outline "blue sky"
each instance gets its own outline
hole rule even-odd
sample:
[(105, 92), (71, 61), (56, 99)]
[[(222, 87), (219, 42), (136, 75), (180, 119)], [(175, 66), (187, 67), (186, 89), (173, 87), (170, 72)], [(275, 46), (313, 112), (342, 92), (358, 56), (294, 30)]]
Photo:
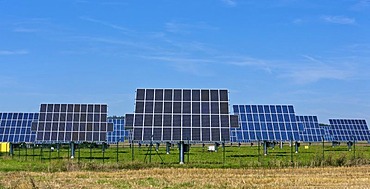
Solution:
[(226, 88), (230, 90), (230, 104), (293, 104), (298, 115), (319, 115), (320, 122), (327, 123), (329, 118), (364, 118), (370, 121), (370, 13), (370, 0), (277, 0), (273, 1), (221, 0), (206, 0), (174, 1), (170, 0), (148, 1), (141, 0), (129, 1), (109, 0), (103, 1), (89, 0), (51, 1), (46, 0), (26, 1), (0, 0), (0, 112), (12, 112), (38, 111), (40, 103), (108, 103), (110, 115), (121, 115), (134, 111), (134, 94), (136, 88)]

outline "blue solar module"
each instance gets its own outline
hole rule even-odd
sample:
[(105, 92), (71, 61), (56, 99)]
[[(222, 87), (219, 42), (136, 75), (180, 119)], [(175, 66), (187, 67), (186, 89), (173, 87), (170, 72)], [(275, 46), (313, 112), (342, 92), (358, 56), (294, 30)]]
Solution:
[(30, 142), (34, 142), (35, 140), (36, 133), (32, 131), (31, 132), (31, 128), (32, 122), (38, 120), (38, 113), (0, 113), (0, 142), (4, 142), (19, 143), (25, 142), (29, 143)]
[(124, 123), (124, 119), (123, 117), (120, 117), (116, 118), (108, 118), (108, 122), (111, 123), (113, 123), (113, 131), (111, 132), (107, 132), (107, 143), (111, 143), (124, 142), (124, 140), (130, 140), (131, 136), (131, 134), (129, 130), (125, 130)]
[(320, 142), (322, 141), (325, 134), (324, 129), (323, 127), (319, 126), (319, 124), (317, 116), (296, 116), (297, 121), (303, 124), (303, 128), (305, 128), (299, 133), (301, 137), (301, 141), (308, 142)]
[(346, 141), (344, 142), (353, 141), (369, 141), (370, 139), (370, 132), (366, 122), (366, 120), (360, 119), (329, 119), (330, 127), (330, 133), (333, 137), (333, 141)]
[(237, 116), (230, 115), (229, 110), (228, 90), (218, 89), (137, 89), (136, 93), (135, 110), (135, 114), (126, 114), (126, 129), (133, 128), (133, 141), (140, 141), (177, 142), (179, 141), (204, 142), (217, 142), (230, 140), (230, 127), (238, 127)]
[(330, 126), (321, 126), (324, 130), (324, 140), (327, 141), (333, 141), (333, 137), (330, 133)]
[(39, 119), (32, 123), (31, 131), (32, 130), (36, 131), (36, 142), (42, 142), (51, 143), (56, 142), (60, 143), (79, 142), (106, 142), (107, 132), (113, 131), (113, 123), (107, 123), (107, 113), (108, 107), (104, 104), (41, 104), (40, 109)]
[(231, 142), (238, 142), (267, 141), (289, 141), (291, 140), (296, 141), (300, 141), (299, 131), (303, 130), (303, 126), (301, 123), (297, 122), (293, 106), (291, 105), (233, 105), (234, 114), (239, 115), (239, 128), (232, 129), (231, 136)]

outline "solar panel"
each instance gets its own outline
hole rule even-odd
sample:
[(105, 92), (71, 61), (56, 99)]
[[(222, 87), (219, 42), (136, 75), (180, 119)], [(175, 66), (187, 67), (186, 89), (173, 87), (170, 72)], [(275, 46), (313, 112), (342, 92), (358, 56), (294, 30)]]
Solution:
[(303, 128), (305, 128), (299, 133), (302, 141), (307, 142), (320, 142), (322, 141), (325, 134), (324, 132), (324, 128), (320, 126), (319, 125), (319, 124), (317, 116), (296, 116), (297, 121), (303, 124)]
[(330, 126), (322, 126), (322, 127), (324, 130), (324, 140), (327, 141), (333, 141), (333, 137), (330, 133)]
[(346, 141), (346, 142), (355, 140), (356, 141), (369, 141), (370, 139), (370, 132), (365, 120), (361, 119), (329, 119), (330, 126), (330, 130), (329, 131), (333, 138), (333, 141)]
[(64, 143), (73, 141), (76, 142), (105, 142), (106, 140), (107, 132), (113, 131), (113, 123), (107, 123), (107, 105), (103, 104), (41, 104), (39, 117), (38, 121), (32, 123), (32, 130), (36, 131), (36, 142), (60, 142)]
[(32, 121), (34, 121), (38, 119), (38, 113), (0, 113), (0, 142), (4, 142), (19, 143), (25, 142), (29, 143), (30, 142), (34, 142), (36, 133), (32, 131), (31, 130), (31, 125)]
[(296, 141), (300, 141), (299, 132), (301, 130), (303, 130), (303, 125), (296, 120), (294, 109), (292, 105), (233, 105), (234, 114), (239, 115), (239, 119), (240, 127), (232, 130), (232, 142), (244, 142), (261, 141), (259, 140), (268, 141), (289, 141), (291, 140)]
[(213, 90), (207, 89), (137, 89), (136, 93), (135, 114), (126, 114), (126, 128), (133, 128), (133, 141), (156, 141), (167, 142), (178, 141), (205, 142), (230, 140), (230, 127), (237, 127), (237, 117), (229, 114), (228, 90), (218, 89)]
[(112, 118), (108, 118), (108, 122), (111, 123), (113, 123), (113, 131), (111, 132), (107, 132), (107, 143), (111, 143), (124, 142), (125, 139), (130, 140), (131, 135), (129, 130), (125, 130), (124, 123), (124, 118), (122, 117), (114, 117)]

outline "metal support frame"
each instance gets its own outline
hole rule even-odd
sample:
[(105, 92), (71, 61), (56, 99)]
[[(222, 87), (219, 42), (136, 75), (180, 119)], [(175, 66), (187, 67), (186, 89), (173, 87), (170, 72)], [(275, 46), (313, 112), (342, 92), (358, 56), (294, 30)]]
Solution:
[(263, 150), (265, 157), (268, 153), (268, 151), (267, 144), (268, 142), (267, 141), (263, 141)]
[(184, 164), (184, 143), (185, 142), (181, 141), (179, 143), (179, 160), (180, 164)]
[(75, 144), (76, 143), (72, 142), (70, 144), (71, 151), (71, 155), (70, 158), (73, 159), (74, 159), (75, 155)]
[(170, 142), (166, 142), (166, 154), (170, 154), (171, 143)]
[(295, 145), (295, 153), (298, 153), (300, 142), (299, 144), (296, 140)]

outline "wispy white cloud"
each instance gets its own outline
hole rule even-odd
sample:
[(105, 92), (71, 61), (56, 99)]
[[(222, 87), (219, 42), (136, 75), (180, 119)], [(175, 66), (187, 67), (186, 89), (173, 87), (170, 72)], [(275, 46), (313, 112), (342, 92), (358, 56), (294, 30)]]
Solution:
[(254, 58), (247, 56), (231, 55), (227, 55), (229, 56), (220, 56), (216, 57), (218, 60), (218, 62), (222, 62), (226, 64), (242, 67), (253, 67), (257, 69), (263, 70), (269, 73), (272, 73), (272, 64), (271, 63), (265, 60)]
[(168, 63), (169, 66), (180, 72), (182, 72), (197, 76), (208, 77), (213, 75), (211, 69), (204, 69), (211, 63), (215, 63), (214, 60), (208, 59), (185, 57), (181, 57), (178, 55), (170, 54), (166, 54), (168, 55), (156, 56), (142, 56), (142, 58), (151, 59), (149, 60), (154, 60), (157, 62), (164, 62)]
[(346, 63), (341, 62), (337, 62), (334, 64), (329, 60), (320, 60), (312, 56), (302, 55), (305, 60), (298, 60), (298, 62), (285, 64), (281, 69), (281, 74), (280, 72), (279, 77), (288, 78), (295, 83), (301, 84), (305, 84), (317, 82), (321, 80), (344, 80), (351, 79), (355, 76), (356, 72), (354, 66)]
[(370, 9), (370, 0), (360, 0), (356, 1), (354, 5), (350, 8), (353, 10), (359, 11), (368, 9), (369, 7)]
[(198, 30), (216, 30), (219, 28), (211, 26), (205, 23), (200, 22), (198, 23), (190, 24), (175, 22), (168, 22), (165, 24), (165, 28), (167, 32), (176, 33), (191, 33)]
[(118, 30), (124, 33), (130, 33), (134, 31), (132, 30), (131, 30), (122, 26), (114, 24), (104, 21), (100, 20), (87, 17), (80, 17), (80, 19), (91, 22), (103, 25), (109, 27), (113, 29)]
[(237, 5), (237, 4), (236, 0), (222, 0), (222, 2), (229, 6), (233, 7)]
[(321, 19), (326, 22), (330, 23), (339, 24), (347, 25), (351, 25), (356, 23), (356, 20), (354, 18), (350, 18), (345, 16), (322, 16)]
[(0, 55), (23, 55), (28, 54), (30, 53), (26, 50), (0, 50)]
[(297, 18), (293, 20), (292, 23), (295, 24), (300, 24), (304, 23), (304, 20), (301, 18)]

